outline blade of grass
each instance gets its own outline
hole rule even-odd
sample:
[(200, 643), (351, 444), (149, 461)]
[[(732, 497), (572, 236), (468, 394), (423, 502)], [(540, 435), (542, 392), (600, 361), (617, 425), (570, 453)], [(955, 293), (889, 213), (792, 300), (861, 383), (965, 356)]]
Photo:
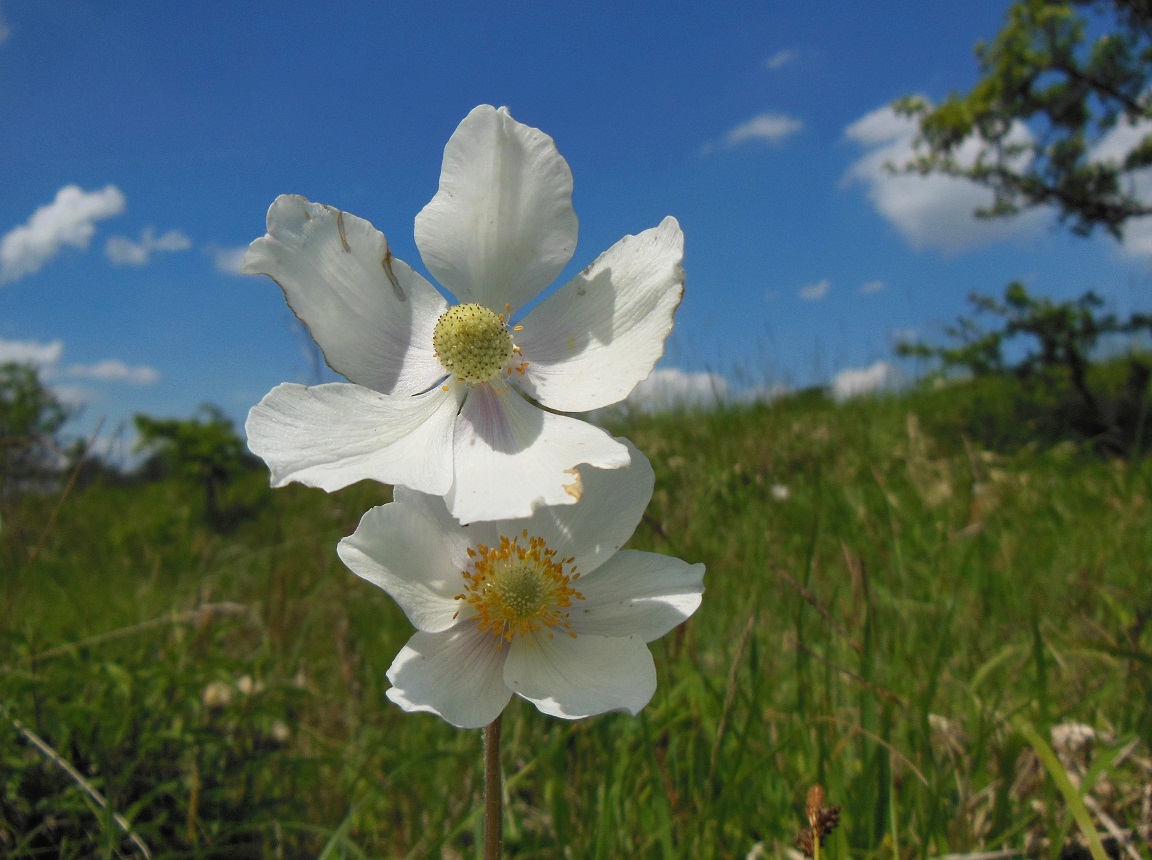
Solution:
[(1053, 780), (1083, 836), (1090, 852), (1095, 860), (1109, 860), (1089, 813), (1078, 791), (1072, 783), (1054, 751), (1044, 738), (1031, 726), (1019, 720), (1016, 724), (1016, 730), (1026, 739)]
[(103, 810), (109, 811), (113, 820), (124, 832), (142, 857), (151, 860), (151, 854), (147, 846), (139, 836), (135, 833), (127, 820), (117, 812), (110, 810), (106, 799), (96, 788), (53, 748), (37, 735), (12, 716), (6, 707), (0, 702), (0, 712), (22, 736), (50, 761), (63, 771)]
[[(162, 616), (124, 627), (107, 631), (43, 651), (28, 658), (29, 663), (76, 652), (75, 650), (135, 635), (153, 628), (181, 624), (203, 625), (218, 616), (245, 614), (248, 610), (247, 606), (233, 602), (221, 602), (219, 603), (206, 603), (194, 609), (182, 612), (173, 611)], [(14, 664), (0, 666), (1, 671), (9, 671), (14, 668)]]
[[(348, 813), (328, 839), (318, 856), (318, 860), (335, 860), (346, 855), (342, 852), (346, 850), (353, 851), (359, 858), (366, 858), (366, 855), (346, 838), (357, 813), (355, 806)], [(336, 851), (342, 851), (338, 855)]]

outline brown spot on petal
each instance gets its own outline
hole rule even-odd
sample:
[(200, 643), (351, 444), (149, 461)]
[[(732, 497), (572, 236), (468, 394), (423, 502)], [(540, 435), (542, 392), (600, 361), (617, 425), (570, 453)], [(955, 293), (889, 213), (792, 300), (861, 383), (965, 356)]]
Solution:
[(380, 262), (398, 300), (403, 302), (407, 301), (406, 296), (392, 268), (392, 263), (393, 257), (390, 249), (386, 244), (384, 257)]
[(577, 501), (581, 499), (583, 492), (582, 478), (576, 469), (569, 469), (564, 472), (573, 476), (573, 482), (564, 486), (565, 492)]
[(344, 251), (350, 254), (351, 248), (347, 241), (344, 224), (342, 211), (338, 211), (337, 216), (337, 224), (340, 240)]

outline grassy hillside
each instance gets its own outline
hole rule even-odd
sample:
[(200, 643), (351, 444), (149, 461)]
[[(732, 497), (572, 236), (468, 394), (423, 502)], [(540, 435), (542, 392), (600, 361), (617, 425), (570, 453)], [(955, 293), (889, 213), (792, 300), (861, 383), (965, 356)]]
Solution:
[[(946, 390), (836, 405), (814, 396), (699, 415), (639, 416), (615, 426), (651, 458), (658, 474), (655, 498), (631, 545), (707, 564), (705, 603), (690, 622), (653, 646), (661, 683), (641, 717), (610, 715), (575, 723), (550, 719), (515, 699), (505, 717), (507, 857), (783, 857), (801, 827), (805, 793), (819, 782), (842, 817), (826, 848), (830, 857), (922, 857), (1005, 847), (1049, 857), (1080, 838), (1073, 811), (1149, 836), (1152, 818), (1152, 461), (1105, 460), (1069, 444), (991, 452), (953, 430), (970, 419), (971, 390)], [(477, 857), (480, 737), (426, 715), (406, 715), (384, 698), (387, 667), (412, 630), (388, 597), (342, 568), (334, 548), (368, 507), (388, 500), (388, 489), (363, 483), (333, 496), (298, 487), (270, 491), (255, 473), (233, 488), (230, 504), (249, 513), (225, 536), (203, 526), (200, 494), (173, 481), (134, 487), (95, 486), (65, 496), (33, 500), (3, 523), (0, 553), (0, 854), (11, 857), (139, 857), (111, 813), (130, 823), (153, 857)], [(104, 810), (31, 738), (36, 737), (108, 798)], [(1069, 806), (1049, 770), (1080, 783), (1088, 797)], [(1070, 741), (1069, 721), (1093, 728), (1092, 743)]]

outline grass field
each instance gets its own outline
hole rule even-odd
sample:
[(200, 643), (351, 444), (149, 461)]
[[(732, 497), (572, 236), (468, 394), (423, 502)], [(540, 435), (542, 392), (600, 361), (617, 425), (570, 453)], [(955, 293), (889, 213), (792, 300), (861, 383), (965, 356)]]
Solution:
[[(690, 622), (653, 645), (661, 684), (640, 718), (615, 714), (573, 723), (548, 718), (516, 699), (505, 714), (506, 856), (522, 858), (730, 858), (786, 856), (802, 824), (806, 792), (818, 782), (842, 812), (824, 857), (914, 858), (1010, 849), (1041, 857), (1075, 857), (1085, 821), (1135, 836), (1116, 856), (1152, 858), (1152, 460), (1102, 459), (1072, 444), (991, 450), (950, 428), (962, 396), (947, 389), (836, 404), (813, 395), (693, 415), (636, 416), (614, 426), (650, 457), (657, 473), (656, 495), (631, 545), (707, 564), (705, 602)], [(196, 490), (173, 481), (133, 486), (100, 485), (27, 502), (3, 521), (0, 554), (0, 855), (15, 858), (144, 856), (176, 858), (476, 857), (479, 843), (480, 733), (456, 730), (432, 715), (406, 715), (385, 699), (385, 670), (412, 630), (389, 598), (342, 567), (334, 546), (389, 490), (364, 483), (332, 495), (295, 486), (273, 492), (256, 472), (232, 487), (226, 502), (246, 513), (226, 535), (206, 527)], [(108, 800), (102, 809), (77, 777)]]

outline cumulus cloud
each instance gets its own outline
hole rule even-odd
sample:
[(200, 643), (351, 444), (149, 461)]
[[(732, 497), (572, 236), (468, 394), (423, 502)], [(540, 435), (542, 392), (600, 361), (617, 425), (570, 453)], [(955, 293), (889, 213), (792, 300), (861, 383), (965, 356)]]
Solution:
[(883, 390), (889, 390), (897, 386), (901, 379), (898, 369), (888, 362), (881, 360), (865, 368), (851, 368), (840, 372), (833, 378), (831, 388), (834, 399), (840, 401)]
[(68, 367), (66, 372), (67, 376), (87, 378), (105, 381), (121, 381), (139, 385), (148, 385), (157, 382), (161, 375), (153, 368), (145, 366), (130, 367), (120, 360), (108, 359), (91, 365), (75, 364)]
[(658, 368), (651, 373), (649, 377), (638, 384), (626, 401), (628, 405), (646, 412), (653, 412), (677, 409), (704, 409), (713, 408), (728, 396), (729, 388), (727, 380), (718, 374), (706, 372), (689, 373), (675, 368)]
[[(23, 341), (0, 339), (0, 363), (12, 362), (35, 365), (43, 377), (57, 379), (64, 377), (146, 385), (156, 383), (161, 376), (155, 369), (145, 366), (132, 367), (119, 360), (107, 359), (90, 365), (74, 364), (62, 369), (59, 364), (64, 352), (63, 342), (59, 340), (49, 342)], [(55, 386), (53, 390), (60, 396), (62, 392), (74, 389), (77, 393), (88, 390), (80, 387)]]
[(212, 257), (216, 270), (222, 274), (237, 275), (243, 274), (241, 269), (248, 246), (225, 248), (210, 246), (206, 252)]
[(912, 327), (893, 329), (888, 332), (888, 337), (893, 344), (917, 342), (920, 338), (920, 331), (916, 328)]
[(0, 339), (0, 363), (7, 363), (11, 362), (34, 365), (41, 368), (50, 367), (58, 362), (63, 352), (63, 342), (58, 340), (47, 343), (42, 343), (31, 341), (20, 341)]
[[(845, 184), (859, 183), (865, 186), (871, 202), (913, 248), (955, 252), (1009, 238), (1033, 235), (1041, 231), (1050, 216), (1043, 209), (1029, 210), (1010, 218), (980, 219), (973, 214), (976, 210), (990, 206), (993, 200), (991, 191), (966, 180), (942, 175), (895, 174), (888, 165), (900, 166), (916, 155), (913, 145), (918, 126), (915, 119), (897, 114), (890, 106), (884, 106), (860, 118), (845, 129), (845, 138), (865, 148), (865, 153), (850, 166), (844, 178)], [(956, 155), (960, 163), (974, 163), (982, 145), (971, 137), (961, 145)], [(1030, 132), (1018, 122), (1009, 139), (1018, 142), (1028, 139)]]
[(765, 402), (786, 394), (786, 388), (779, 386), (748, 386), (736, 388), (721, 374), (706, 372), (688, 372), (674, 368), (660, 368), (653, 371), (647, 379), (639, 383), (624, 403), (602, 410), (607, 413), (631, 409), (649, 413), (682, 409), (691, 410), (709, 410), (725, 404)]
[(704, 157), (715, 152), (719, 146), (728, 150), (757, 140), (777, 145), (803, 128), (803, 124), (800, 120), (781, 114), (765, 113), (756, 116), (728, 130), (718, 144), (711, 141), (706, 143), (701, 147), (700, 154)]
[(142, 266), (148, 263), (153, 253), (168, 253), (188, 250), (192, 245), (190, 239), (179, 230), (170, 230), (157, 237), (152, 227), (147, 227), (142, 232), (138, 242), (123, 236), (112, 236), (106, 242), (105, 253), (112, 262), (118, 265)]
[(816, 301), (825, 297), (831, 288), (831, 281), (828, 279), (823, 279), (819, 281), (802, 287), (798, 292), (799, 297), (805, 301)]
[(39, 271), (67, 245), (82, 250), (87, 248), (95, 231), (95, 222), (120, 214), (124, 210), (126, 201), (121, 191), (111, 184), (98, 191), (87, 192), (73, 184), (59, 189), (53, 202), (37, 209), (26, 223), (13, 229), (0, 239), (0, 285), (12, 282)]
[(783, 49), (778, 51), (764, 61), (764, 65), (767, 69), (775, 71), (795, 61), (798, 57), (798, 52), (793, 49)]
[(91, 389), (80, 385), (52, 385), (51, 390), (56, 399), (67, 406), (78, 407), (84, 407), (100, 399), (98, 394)]
[(887, 288), (886, 283), (881, 280), (871, 280), (866, 282), (860, 287), (859, 292), (864, 295), (873, 295), (883, 291)]
[(734, 147), (750, 141), (763, 140), (774, 144), (779, 143), (802, 129), (804, 124), (799, 120), (782, 114), (762, 113), (732, 128), (724, 135), (725, 146)]

